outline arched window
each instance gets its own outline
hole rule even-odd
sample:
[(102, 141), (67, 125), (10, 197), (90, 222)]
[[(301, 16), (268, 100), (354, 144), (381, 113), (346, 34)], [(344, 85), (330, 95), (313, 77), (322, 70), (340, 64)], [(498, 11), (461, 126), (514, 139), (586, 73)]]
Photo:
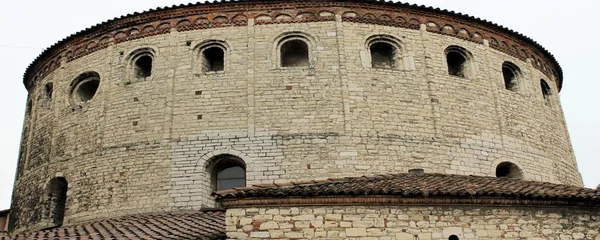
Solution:
[(51, 82), (44, 84), (44, 94), (46, 98), (46, 99), (50, 99), (52, 98), (53, 90), (53, 83)]
[(145, 53), (147, 54), (142, 54), (134, 59), (134, 67), (135, 77), (139, 80), (145, 80), (146, 78), (151, 76), (152, 72), (152, 68), (153, 60), (152, 55)]
[(43, 97), (42, 106), (47, 107), (45, 108), (50, 108), (51, 102), (52, 104), (53, 90), (53, 83), (51, 82), (44, 84), (43, 93)]
[(459, 237), (455, 235), (451, 235), (451, 237), (450, 235), (448, 239), (451, 240), (459, 240)]
[(50, 180), (47, 190), (45, 216), (51, 223), (53, 227), (57, 227), (62, 225), (66, 208), (66, 204), (68, 185), (66, 179), (62, 177), (58, 177)]
[[(193, 47), (194, 50), (197, 54), (194, 60), (197, 61), (196, 66), (198, 66), (199, 71), (194, 72), (196, 73), (203, 73), (223, 71), (225, 70), (227, 63), (226, 59), (229, 47), (227, 43), (220, 40), (216, 40), (212, 39), (203, 41)], [(191, 45), (191, 42), (188, 43)]]
[(522, 172), (518, 166), (513, 163), (509, 162), (501, 162), (496, 168), (496, 177), (501, 177), (514, 178), (521, 179), (524, 177), (523, 176)]
[(212, 184), (216, 192), (217, 191), (224, 190), (239, 187), (246, 187), (246, 174), (245, 165), (244, 161), (240, 158), (229, 154), (220, 155), (213, 158), (212, 171)]
[(130, 77), (126, 80), (129, 83), (139, 82), (148, 80), (152, 77), (153, 71), (154, 59), (158, 51), (151, 47), (145, 47), (143, 48), (136, 49), (127, 54), (126, 60), (129, 64), (127, 70)]
[(79, 104), (87, 102), (91, 100), (95, 95), (99, 86), (100, 82), (100, 78), (98, 73), (94, 72), (88, 72), (78, 76), (71, 84), (72, 88), (71, 93), (71, 98), (74, 103)]
[(392, 37), (384, 36), (376, 36), (373, 40), (369, 41), (369, 48), (371, 59), (371, 68), (383, 68), (392, 69), (400, 67), (402, 60), (400, 54), (400, 50), (397, 45), (392, 39)]
[(455, 76), (463, 78), (468, 78), (470, 75), (470, 56), (471, 54), (465, 49), (461, 47), (457, 46), (450, 46), (445, 50), (449, 76), (450, 75)]
[(545, 100), (549, 100), (549, 99), (552, 94), (552, 90), (548, 83), (543, 79), (542, 78), (540, 82), (541, 88), (541, 92), (542, 90), (543, 97)]
[(225, 53), (223, 48), (221, 47), (215, 46), (211, 46), (206, 48), (202, 51), (202, 68), (204, 72), (221, 71), (225, 70), (224, 69), (224, 55)]
[(281, 42), (283, 42), (280, 46), (280, 59), (281, 67), (309, 67), (309, 48), (307, 43), (303, 40), (297, 37), (289, 37)]
[(502, 66), (503, 80), (504, 78), (505, 88), (508, 90), (517, 92), (518, 88), (519, 80), (521, 78), (521, 74), (520, 70), (515, 64), (508, 62), (504, 62)]
[(370, 47), (371, 59), (371, 63), (373, 68), (393, 68), (395, 65), (395, 57), (396, 51), (395, 47), (388, 43), (382, 42), (378, 42), (371, 45)]

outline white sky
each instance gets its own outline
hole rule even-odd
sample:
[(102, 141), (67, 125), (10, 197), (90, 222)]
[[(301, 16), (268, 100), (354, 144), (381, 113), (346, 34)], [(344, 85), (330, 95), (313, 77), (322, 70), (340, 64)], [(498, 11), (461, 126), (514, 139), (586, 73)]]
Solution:
[[(407, 2), (442, 8), (471, 15), (500, 24), (532, 38), (553, 53), (563, 68), (564, 76), (564, 85), (560, 96), (578, 163), (586, 187), (596, 187), (600, 182), (600, 164), (597, 153), (600, 146), (600, 100), (593, 98), (600, 90), (600, 80), (595, 74), (600, 75), (600, 46), (600, 31), (596, 25), (600, 0), (504, 0), (500, 1), (468, 0), (412, 0)], [(146, 0), (142, 1), (112, 0), (27, 0), (2, 0), (0, 10), (0, 72), (4, 86), (0, 88), (0, 110), (4, 117), (0, 118), (0, 125), (2, 129), (0, 137), (0, 210), (9, 208), (16, 165), (27, 93), (22, 83), (22, 76), (27, 66), (46, 48), (69, 35), (101, 22), (136, 11), (140, 12), (151, 8), (187, 3), (174, 0)]]

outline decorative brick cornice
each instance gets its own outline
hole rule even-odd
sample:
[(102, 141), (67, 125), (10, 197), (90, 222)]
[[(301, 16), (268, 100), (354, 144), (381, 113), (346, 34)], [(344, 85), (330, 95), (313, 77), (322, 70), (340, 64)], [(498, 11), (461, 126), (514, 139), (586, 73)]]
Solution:
[(60, 41), (44, 51), (27, 69), (24, 75), (24, 84), (28, 90), (36, 82), (60, 67), (63, 62), (69, 62), (105, 48), (110, 45), (157, 35), (170, 33), (174, 28), (178, 31), (188, 31), (204, 29), (230, 27), (242, 27), (248, 25), (248, 19), (255, 19), (255, 25), (334, 21), (334, 13), (343, 16), (341, 21), (389, 26), (411, 29), (419, 29), (421, 24), (425, 24), (428, 32), (450, 36), (481, 44), (486, 40), (492, 48), (522, 60), (530, 59), (534, 67), (546, 74), (549, 79), (555, 78), (559, 90), (562, 86), (562, 70), (553, 56), (536, 42), (520, 34), (495, 24), (466, 15), (422, 6), (371, 0), (318, 0), (310, 1), (288, 0), (281, 1), (267, 0), (258, 1), (243, 0), (239, 1), (208, 2), (159, 8), (113, 19), (76, 33)]

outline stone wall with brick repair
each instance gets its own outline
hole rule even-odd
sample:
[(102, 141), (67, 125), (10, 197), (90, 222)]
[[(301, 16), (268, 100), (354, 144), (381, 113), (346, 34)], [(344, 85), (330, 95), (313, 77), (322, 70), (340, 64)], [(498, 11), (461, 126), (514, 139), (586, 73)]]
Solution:
[[(295, 9), (277, 1), (241, 11), (236, 5), (252, 3), (223, 3), (223, 7), (243, 12), (245, 19), (229, 16), (230, 22), (222, 22), (225, 17), (213, 12), (209, 17), (214, 23), (191, 25), (174, 14), (163, 18), (172, 22), (160, 23), (157, 17), (118, 24), (103, 25), (97, 34), (86, 32), (71, 38), (72, 44), (60, 44), (26, 73), (29, 96), (11, 210), (11, 230), (15, 232), (45, 228), (46, 189), (51, 178), (64, 178), (68, 183), (64, 225), (134, 213), (197, 209), (216, 206), (210, 194), (213, 190), (207, 166), (212, 156), (228, 153), (246, 161), (247, 185), (267, 183), (404, 172), (415, 167), (438, 173), (494, 176), (497, 164), (507, 161), (514, 163), (522, 170), (525, 179), (582, 186), (558, 97), (561, 80), (539, 54), (528, 57), (503, 48), (492, 38), (472, 33), (473, 39), (451, 35), (436, 28), (443, 20), (462, 24), (464, 20), (454, 17), (439, 18), (438, 25), (432, 22), (387, 24), (392, 20), (372, 21), (366, 18), (372, 12), (382, 16), (415, 13), (389, 7), (359, 6), (338, 2), (330, 7), (319, 7), (328, 1), (298, 3)], [(367, 40), (375, 36), (384, 36), (395, 40), (400, 50), (402, 65), (394, 69), (373, 69), (370, 64)], [(303, 68), (284, 68), (279, 65), (277, 43), (287, 36), (302, 36), (309, 45), (310, 66)], [(224, 71), (202, 72), (198, 49), (209, 40), (226, 44)], [(450, 46), (459, 46), (471, 53), (469, 78), (450, 77), (444, 51)], [(97, 72), (101, 81), (94, 97), (83, 104), (73, 104), (73, 81), (87, 72)], [(142, 81), (134, 78), (131, 56), (141, 48), (153, 52), (152, 75)], [(505, 90), (501, 66), (506, 60), (514, 63), (522, 72), (517, 91)], [(539, 79), (548, 79), (553, 95), (543, 98)], [(289, 21), (279, 15), (270, 19), (264, 15), (287, 11), (301, 20)], [(314, 11), (319, 21), (301, 18), (307, 11)], [(114, 26), (114, 36), (104, 38), (105, 30)], [(438, 18), (424, 10), (420, 17)], [(48, 94), (48, 83), (52, 83), (52, 92)], [(480, 32), (490, 27), (481, 25)], [(505, 32), (506, 41), (512, 33)], [(158, 11), (145, 15), (162, 14)]]

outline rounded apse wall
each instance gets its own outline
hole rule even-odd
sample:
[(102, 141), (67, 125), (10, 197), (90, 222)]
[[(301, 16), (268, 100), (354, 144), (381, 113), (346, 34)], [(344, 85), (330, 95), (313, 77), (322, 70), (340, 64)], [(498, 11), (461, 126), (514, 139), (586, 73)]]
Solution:
[(49, 212), (48, 183), (57, 178), (65, 181), (66, 203), (61, 224), (69, 224), (132, 213), (213, 207), (214, 202), (210, 195), (215, 188), (213, 175), (224, 157), (244, 170), (246, 185), (335, 177), (386, 174), (421, 168), (428, 172), (468, 175), (496, 176), (498, 168), (509, 163), (520, 172), (501, 176), (518, 176), (525, 179), (581, 186), (582, 181), (577, 169), (557, 94), (562, 86), (561, 70), (551, 54), (528, 38), (492, 24), (457, 14), (401, 4), (330, 1), (303, 2), (284, 1), (278, 2), (244, 2), (198, 4), (150, 11), (109, 21), (71, 36), (48, 49), (28, 68), (24, 80), (31, 104), (25, 119), (21, 150), (11, 210), (11, 230), (45, 228), (59, 223), (41, 212)]

